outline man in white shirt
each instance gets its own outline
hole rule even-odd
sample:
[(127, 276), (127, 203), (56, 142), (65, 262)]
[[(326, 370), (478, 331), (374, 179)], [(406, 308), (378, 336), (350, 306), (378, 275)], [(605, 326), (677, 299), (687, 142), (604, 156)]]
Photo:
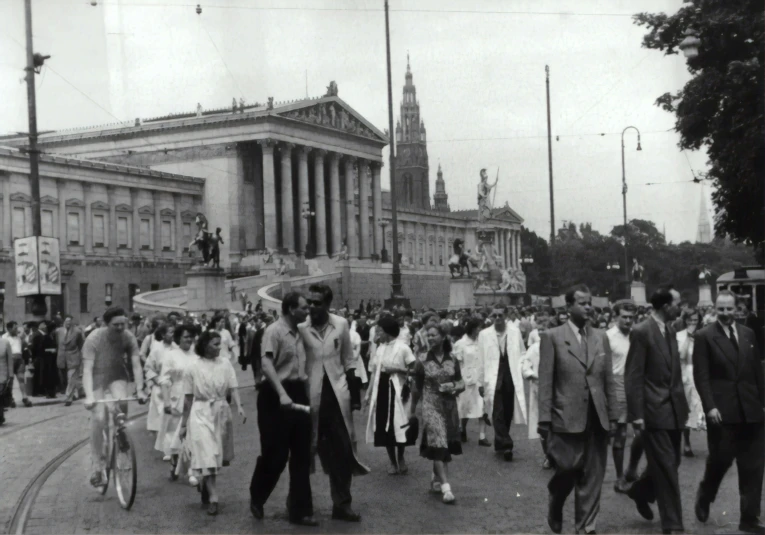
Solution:
[[(10, 372), (17, 380), (22, 397), (22, 403), (27, 407), (31, 407), (32, 403), (28, 398), (28, 394), (24, 376), (25, 368), (23, 357), (23, 338), (18, 323), (13, 320), (6, 325), (7, 332), (1, 337), (9, 343), (12, 356), (12, 368)], [(11, 400), (11, 408), (15, 407), (15, 401)]]
[(619, 417), (615, 435), (612, 444), (612, 452), (617, 478), (614, 487), (615, 492), (626, 493), (628, 485), (624, 478), (623, 470), (624, 464), (624, 451), (627, 435), (627, 411), (624, 381), (624, 372), (630, 343), (629, 338), (636, 312), (636, 305), (630, 300), (624, 299), (614, 304), (614, 312), (616, 316), (616, 324), (606, 332), (612, 356), (613, 379), (614, 379)]

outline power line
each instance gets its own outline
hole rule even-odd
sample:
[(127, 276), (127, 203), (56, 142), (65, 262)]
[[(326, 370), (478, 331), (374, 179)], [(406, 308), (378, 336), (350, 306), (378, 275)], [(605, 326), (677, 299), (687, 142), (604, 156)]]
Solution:
[(229, 67), (228, 66), (224, 58), (206, 27), (202, 26), (207, 35), (214, 47), (230, 76), (239, 90), (241, 98), (244, 98), (244, 92), (241, 86)]
[[(493, 141), (517, 139), (527, 139), (546, 138), (546, 135), (523, 135), (519, 136), (488, 137), (482, 138), (460, 138), (430, 139), (426, 140), (429, 143), (456, 142), (471, 141)], [(557, 138), (584, 137), (621, 135), (621, 132), (602, 132), (600, 133), (563, 134), (554, 136)], [(672, 130), (673, 128), (642, 132), (640, 134), (645, 134), (666, 133)]]

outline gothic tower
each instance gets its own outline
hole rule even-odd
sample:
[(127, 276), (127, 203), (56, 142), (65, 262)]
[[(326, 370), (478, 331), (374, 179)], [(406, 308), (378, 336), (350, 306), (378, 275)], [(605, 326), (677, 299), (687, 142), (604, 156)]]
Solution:
[(424, 123), (420, 115), (419, 103), (416, 97), (416, 89), (412, 81), (412, 75), (409, 62), (409, 56), (407, 56), (407, 69), (403, 91), (403, 101), (400, 108), (400, 118), (397, 123), (395, 135), (397, 149), (396, 154), (396, 167), (395, 180), (398, 205), (404, 208), (431, 209), (429, 185), (429, 168), (426, 141), (426, 131)]
[(709, 243), (713, 240), (713, 235), (708, 213), (707, 209), (706, 194), (705, 189), (702, 185), (701, 190), (699, 214), (696, 242), (699, 243)]
[(434, 210), (442, 212), (449, 212), (450, 208), (448, 202), (448, 195), (445, 190), (445, 184), (440, 163), (439, 162), (436, 184), (436, 190), (434, 196)]

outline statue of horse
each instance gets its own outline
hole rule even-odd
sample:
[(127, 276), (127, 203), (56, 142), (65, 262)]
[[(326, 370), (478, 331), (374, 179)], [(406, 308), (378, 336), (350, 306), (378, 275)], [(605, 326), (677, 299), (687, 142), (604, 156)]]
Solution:
[(470, 273), (469, 256), (463, 251), (463, 243), (461, 239), (456, 239), (453, 245), (454, 255), (449, 259), (448, 266), (450, 270), (450, 277), (455, 278), (455, 274), (456, 272), (460, 278), (464, 276), (464, 271), (467, 270), (468, 277), (472, 276)]

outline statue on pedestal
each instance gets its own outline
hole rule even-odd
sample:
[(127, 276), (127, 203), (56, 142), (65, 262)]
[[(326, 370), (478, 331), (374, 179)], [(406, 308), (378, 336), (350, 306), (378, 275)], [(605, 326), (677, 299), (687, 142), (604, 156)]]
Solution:
[(197, 232), (194, 239), (189, 245), (190, 255), (192, 247), (196, 246), (202, 255), (202, 265), (208, 265), (213, 258), (214, 249), (218, 249), (217, 253), (218, 257), (217, 264), (219, 264), (219, 253), (218, 238), (222, 244), (220, 233), (220, 229), (218, 227), (215, 238), (208, 228), (208, 222), (206, 218), (202, 213), (198, 213), (195, 219), (195, 223), (197, 227)]
[(639, 264), (637, 258), (634, 258), (633, 261), (632, 274), (632, 278), (633, 282), (642, 282), (644, 274), (644, 267)]
[(343, 241), (341, 249), (339, 253), (338, 254), (338, 260), (348, 260), (349, 258), (348, 247), (345, 241)]
[(462, 240), (458, 238), (454, 240), (453, 247), (454, 255), (450, 257), (448, 264), (450, 271), (451, 278), (455, 278), (455, 273), (458, 273), (460, 277), (464, 276), (464, 271), (466, 268), (468, 277), (470, 277), (470, 268), (468, 260), (469, 259), (468, 255), (464, 253)]
[(494, 184), (488, 184), (488, 176), (485, 168), (480, 170), (480, 182), (477, 189), (478, 211), (478, 221), (481, 223), (491, 218), (492, 214), (493, 203), (490, 196), (492, 191), (496, 186), (498, 181), (498, 173)]
[(703, 266), (699, 274), (699, 283), (702, 284), (711, 285), (712, 279), (712, 274), (706, 266)]

